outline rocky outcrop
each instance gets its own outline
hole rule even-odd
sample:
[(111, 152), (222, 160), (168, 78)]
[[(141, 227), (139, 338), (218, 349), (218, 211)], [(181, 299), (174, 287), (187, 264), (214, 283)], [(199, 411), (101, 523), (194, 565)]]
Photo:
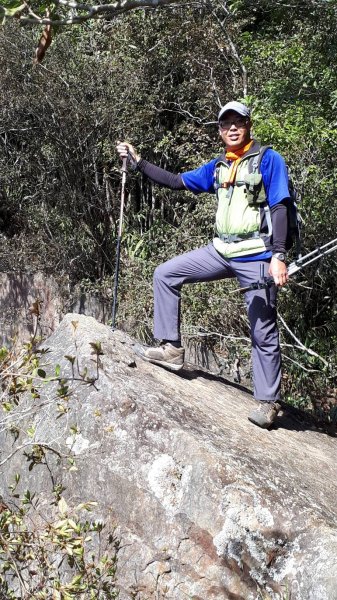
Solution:
[[(45, 340), (57, 328), (65, 314), (71, 311), (93, 317), (102, 323), (107, 324), (111, 322), (112, 310), (112, 301), (102, 297), (97, 294), (85, 292), (80, 286), (71, 286), (69, 279), (65, 276), (58, 278), (39, 272), (30, 273), (26, 272), (13, 271), (0, 273), (0, 345), (9, 348), (14, 346), (19, 347), (30, 338), (34, 331)], [(251, 385), (251, 372), (250, 359), (246, 357), (232, 356), (225, 356), (214, 351), (214, 336), (199, 332), (198, 327), (192, 336), (189, 328), (188, 334), (184, 335), (184, 341), (187, 357), (193, 364), (198, 365), (216, 374), (220, 374), (232, 380)], [(32, 310), (37, 302), (39, 307), (38, 324), (36, 315)], [(124, 323), (122, 327), (128, 331), (128, 323)]]
[(40, 305), (40, 313), (37, 333), (45, 338), (55, 330), (66, 313), (71, 311), (92, 316), (106, 324), (111, 317), (111, 303), (104, 301), (93, 294), (86, 294), (80, 288), (71, 286), (69, 280), (66, 276), (57, 278), (40, 272), (31, 273), (20, 271), (11, 272), (0, 272), (0, 345), (8, 347), (21, 344), (28, 339), (35, 329), (36, 325), (36, 320), (31, 310), (34, 302), (38, 301)]
[[(72, 367), (68, 357), (76, 357), (77, 369), (94, 380), (97, 375), (97, 357), (92, 353), (101, 345), (103, 354), (98, 353), (98, 379), (90, 386), (75, 381), (66, 416), (60, 419), (56, 401), (39, 402), (26, 423), (34, 422), (36, 442), (43, 442), (63, 454), (72, 449), (78, 470), (65, 470), (55, 461), (53, 473), (65, 488), (64, 496), (75, 501), (97, 500), (97, 516), (109, 524), (116, 523), (121, 542), (118, 557), (118, 578), (121, 599), (184, 600), (256, 600), (260, 598), (276, 600), (337, 600), (337, 575), (336, 440), (306, 427), (289, 415), (281, 415), (273, 431), (259, 430), (246, 419), (253, 406), (252, 395), (237, 385), (190, 368), (175, 374), (142, 361), (134, 354), (134, 341), (121, 332), (114, 331), (89, 317), (71, 314), (66, 316), (45, 344), (50, 365), (60, 364), (62, 372), (71, 377)], [(50, 492), (51, 482), (49, 470), (42, 467), (24, 475), (20, 485), (35, 490), (42, 498)], [(22, 464), (22, 451), (17, 451), (3, 467), (3, 483), (9, 483)], [(12, 447), (9, 437), (3, 432), (1, 442), (2, 456), (10, 456)], [(25, 446), (25, 434), (21, 432), (20, 445)]]

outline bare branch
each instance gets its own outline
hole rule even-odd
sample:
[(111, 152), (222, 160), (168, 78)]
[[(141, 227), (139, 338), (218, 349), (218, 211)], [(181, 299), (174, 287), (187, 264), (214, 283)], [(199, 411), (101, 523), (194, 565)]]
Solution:
[[(41, 17), (30, 9), (29, 3), (26, 4), (27, 8), (27, 12), (22, 12), (20, 16), (16, 16), (22, 24), (64, 25), (72, 25), (84, 22), (91, 19), (101, 19), (107, 17), (112, 18), (133, 10), (147, 8), (154, 9), (171, 6), (173, 7), (182, 7), (186, 8), (190, 3), (179, 0), (117, 0), (114, 2), (106, 4), (96, 4), (92, 5), (71, 0), (56, 0), (56, 5), (65, 9), (69, 9), (63, 19), (60, 15), (56, 18), (46, 16)], [(200, 7), (205, 4), (205, 0), (199, 0), (192, 4)]]
[(308, 373), (319, 373), (322, 372), (318, 369), (309, 369), (297, 361), (284, 354), (283, 355), (283, 359), (287, 360), (297, 366), (303, 370)]
[[(228, 31), (226, 20), (231, 16), (229, 11), (224, 2), (223, 9), (227, 17), (223, 20), (220, 19), (217, 13), (212, 6), (211, 2), (208, 2), (207, 5), (212, 15), (217, 22), (220, 28), (224, 34), (228, 45), (232, 54), (239, 66), (242, 74), (242, 80), (243, 96), (246, 97), (248, 93), (248, 77), (247, 70), (243, 62), (240, 57), (239, 52), (230, 35)], [(223, 55), (223, 49), (217, 44), (219, 50)]]
[(27, 442), (15, 448), (15, 450), (10, 454), (1, 462), (0, 463), (0, 467), (4, 465), (7, 462), (18, 452), (28, 447), (35, 446), (40, 446), (50, 451), (55, 454), (60, 458), (66, 458), (66, 455), (62, 455), (59, 451), (52, 447), (48, 444), (43, 442), (37, 441), (33, 441), (31, 442)]
[(322, 361), (325, 366), (329, 367), (329, 364), (325, 359), (309, 348), (306, 347), (296, 336), (290, 329), (280, 314), (278, 314), (278, 317), (281, 322), (285, 328), (286, 330), (297, 343), (299, 348), (304, 351), (308, 353), (310, 355), (315, 357), (321, 361)]

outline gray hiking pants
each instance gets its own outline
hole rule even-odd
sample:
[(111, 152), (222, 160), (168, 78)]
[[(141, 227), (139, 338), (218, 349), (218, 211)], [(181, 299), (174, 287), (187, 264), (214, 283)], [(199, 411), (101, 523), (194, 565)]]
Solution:
[[(180, 339), (180, 321), (181, 289), (183, 284), (221, 280), (236, 277), (242, 287), (247, 286), (261, 279), (261, 264), (264, 268), (264, 274), (268, 275), (269, 261), (261, 261), (239, 262), (224, 258), (215, 250), (213, 243), (209, 245), (176, 257), (162, 264), (156, 268), (154, 275), (154, 337), (159, 340), (163, 339), (172, 341)], [(276, 320), (276, 302), (277, 290), (276, 285), (266, 289), (252, 290), (245, 294), (246, 305), (251, 328), (254, 395), (256, 399), (269, 402), (278, 400), (280, 395), (281, 361), (278, 330)]]

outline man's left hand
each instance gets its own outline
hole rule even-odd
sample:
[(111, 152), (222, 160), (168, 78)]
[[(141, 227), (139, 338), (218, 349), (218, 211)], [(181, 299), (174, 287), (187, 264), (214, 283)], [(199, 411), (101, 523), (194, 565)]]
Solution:
[(269, 275), (273, 277), (275, 284), (280, 287), (286, 284), (289, 278), (286, 264), (275, 257), (272, 257), (270, 264), (269, 271)]

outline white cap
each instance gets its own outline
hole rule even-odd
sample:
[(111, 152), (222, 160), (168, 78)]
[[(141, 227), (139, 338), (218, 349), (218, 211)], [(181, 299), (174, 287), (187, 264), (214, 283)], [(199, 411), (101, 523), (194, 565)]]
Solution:
[(222, 118), (227, 111), (233, 111), (245, 117), (250, 118), (250, 109), (245, 105), (236, 101), (231, 101), (224, 105), (220, 110), (218, 117), (218, 122)]

